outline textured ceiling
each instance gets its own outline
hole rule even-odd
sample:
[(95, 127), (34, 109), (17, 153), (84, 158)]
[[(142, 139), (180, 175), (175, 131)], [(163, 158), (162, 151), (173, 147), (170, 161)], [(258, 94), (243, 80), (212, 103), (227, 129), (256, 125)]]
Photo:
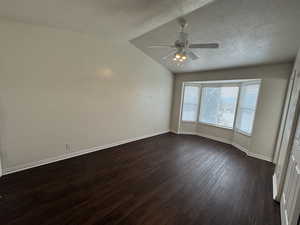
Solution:
[(173, 43), (177, 37), (178, 26), (176, 21), (172, 21), (141, 36), (131, 41), (137, 47), (145, 53), (174, 72), (185, 72), (207, 70), (250, 65), (292, 61), (296, 55), (297, 50), (300, 46), (300, 0), (217, 0), (210, 4), (196, 10), (186, 16), (189, 23), (188, 29), (192, 42), (217, 42), (221, 45), (220, 49), (214, 50), (196, 50), (196, 53), (201, 57), (197, 60), (188, 62), (181, 67), (176, 66), (170, 60), (162, 60), (163, 56), (167, 55), (169, 49), (150, 49), (147, 46), (160, 42), (166, 42)]
[[(297, 49), (300, 45), (300, 31), (299, 27), (300, 15), (300, 0), (151, 0), (39, 0), (0, 0), (0, 17), (27, 23), (43, 25), (97, 35), (101, 38), (106, 38), (126, 41), (130, 40), (136, 46), (148, 55), (174, 72), (184, 72), (224, 68), (248, 65), (290, 61), (295, 57)], [(220, 42), (221, 48), (217, 50), (196, 50), (201, 59), (187, 63), (182, 67), (175, 66), (170, 61), (161, 59), (168, 51), (164, 49), (150, 49), (146, 47), (157, 42), (173, 42), (177, 37), (178, 27), (175, 18), (187, 13), (187, 18), (190, 25), (188, 29), (192, 42)]]
[(67, 29), (80, 32), (95, 34), (105, 38), (129, 40), (147, 32), (165, 23), (170, 21), (184, 13), (188, 13), (212, 1), (213, 0), (0, 0), (0, 17), (3, 17), (27, 23), (43, 25), (47, 25), (58, 28)]

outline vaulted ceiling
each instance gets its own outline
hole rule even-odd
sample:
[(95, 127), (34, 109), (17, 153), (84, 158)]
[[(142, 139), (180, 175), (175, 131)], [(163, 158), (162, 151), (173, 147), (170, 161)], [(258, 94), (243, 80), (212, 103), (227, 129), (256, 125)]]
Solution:
[[(113, 39), (123, 41), (129, 41), (146, 54), (174, 72), (183, 72), (214, 69), (248, 65), (291, 61), (295, 56), (300, 43), (300, 31), (299, 27), (300, 15), (300, 0), (151, 0), (39, 0), (0, 0), (0, 17), (33, 24), (43, 25), (97, 35), (101, 38)], [(181, 67), (172, 64), (170, 60), (161, 60), (167, 53), (166, 49), (149, 49), (148, 46), (157, 42), (174, 42), (177, 37), (178, 28), (175, 18), (185, 14), (189, 24), (188, 30), (192, 41), (197, 42), (220, 42), (221, 48), (217, 50), (196, 50), (200, 58), (195, 61), (190, 61)]]
[(165, 60), (161, 59), (171, 50), (167, 49), (152, 49), (147, 47), (155, 43), (166, 42), (172, 44), (176, 40), (179, 28), (176, 20), (170, 22), (147, 33), (133, 40), (132, 43), (148, 55), (174, 72), (186, 72), (216, 69), (263, 64), (292, 61), (296, 57), (297, 50), (300, 46), (300, 0), (295, 0), (219, 0), (200, 8), (185, 16), (189, 23), (188, 31), (192, 42), (216, 42), (220, 43), (220, 49), (200, 49), (195, 51), (200, 59), (193, 61), (189, 61), (182, 66), (178, 66), (173, 63), (171, 58)]

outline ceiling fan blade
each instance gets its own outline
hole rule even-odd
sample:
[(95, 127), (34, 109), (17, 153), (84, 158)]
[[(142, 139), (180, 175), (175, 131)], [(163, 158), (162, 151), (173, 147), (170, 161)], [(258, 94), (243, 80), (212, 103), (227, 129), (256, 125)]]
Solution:
[(219, 44), (217, 43), (206, 43), (202, 44), (191, 44), (190, 43), (189, 48), (193, 48), (191, 49), (196, 48), (219, 48)]
[(173, 50), (175, 51), (172, 51), (168, 54), (165, 56), (161, 58), (164, 60), (165, 60), (171, 56), (176, 54), (175, 53), (177, 52), (177, 50)]
[(189, 51), (188, 50), (187, 54), (192, 60), (196, 60), (200, 57), (194, 53), (195, 52)]
[(162, 44), (158, 44), (156, 45), (148, 46), (148, 48), (175, 48), (175, 46), (173, 45)]

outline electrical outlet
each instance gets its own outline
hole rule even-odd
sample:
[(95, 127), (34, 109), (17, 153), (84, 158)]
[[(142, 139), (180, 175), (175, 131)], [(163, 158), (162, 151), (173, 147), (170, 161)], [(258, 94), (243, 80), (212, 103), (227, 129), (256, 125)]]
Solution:
[(71, 148), (70, 144), (66, 144), (65, 148), (66, 146), (66, 152), (71, 152)]

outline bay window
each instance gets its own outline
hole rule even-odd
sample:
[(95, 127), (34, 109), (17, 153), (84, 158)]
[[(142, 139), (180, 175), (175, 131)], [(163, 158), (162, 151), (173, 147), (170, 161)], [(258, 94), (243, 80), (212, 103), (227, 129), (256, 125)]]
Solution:
[(181, 120), (184, 122), (196, 122), (205, 124), (229, 129), (233, 129), (243, 134), (250, 136), (252, 133), (260, 84), (260, 80), (251, 80), (244, 81), (240, 80), (235, 82), (228, 81), (220, 82), (216, 82), (208, 83), (210, 82), (186, 83), (184, 86), (183, 100), (181, 113)]

